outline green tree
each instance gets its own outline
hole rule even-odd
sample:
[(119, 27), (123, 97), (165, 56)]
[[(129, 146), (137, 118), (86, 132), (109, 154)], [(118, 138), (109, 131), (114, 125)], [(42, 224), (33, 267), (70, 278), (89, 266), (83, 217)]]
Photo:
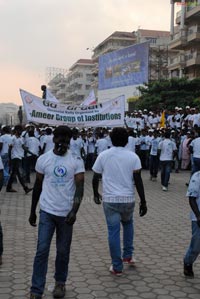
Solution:
[[(196, 107), (197, 105), (200, 109), (200, 77), (192, 80), (188, 80), (187, 78), (174, 78), (169, 80), (156, 81), (148, 83), (143, 86), (139, 87), (139, 90), (141, 94), (140, 98), (134, 102), (134, 109), (146, 109), (150, 110), (163, 109), (172, 109), (176, 106), (184, 108), (188, 105)], [(127, 100), (131, 103), (131, 98)]]

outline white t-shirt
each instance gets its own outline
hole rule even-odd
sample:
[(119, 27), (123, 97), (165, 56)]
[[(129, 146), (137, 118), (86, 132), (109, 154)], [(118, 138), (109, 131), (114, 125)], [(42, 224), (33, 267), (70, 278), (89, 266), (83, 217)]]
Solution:
[(103, 138), (99, 139), (96, 141), (95, 147), (97, 148), (97, 155), (98, 155), (105, 150), (108, 149), (109, 144), (108, 143), (107, 139)]
[[(200, 210), (200, 171), (198, 171), (193, 174), (190, 180), (190, 181), (186, 195), (188, 197), (195, 197), (197, 202), (198, 209)], [(195, 215), (193, 211), (191, 209), (190, 218), (192, 221), (196, 221), (197, 220)]]
[(128, 142), (126, 146), (124, 147), (127, 149), (133, 152), (135, 152), (135, 150), (137, 142), (137, 138), (133, 137), (134, 136), (129, 136), (128, 138)]
[(9, 134), (5, 134), (1, 136), (0, 137), (0, 143), (3, 143), (1, 152), (1, 156), (5, 155), (3, 154), (8, 154), (9, 145), (12, 143), (12, 136)]
[(45, 135), (43, 139), (43, 147), (45, 143), (46, 144), (45, 148), (44, 153), (47, 153), (48, 151), (53, 149), (54, 148), (53, 135)]
[(24, 138), (20, 137), (13, 136), (12, 139), (11, 145), (12, 145), (11, 155), (11, 159), (18, 158), (18, 159), (22, 159), (24, 156), (24, 149), (22, 147), (24, 144)]
[(200, 137), (196, 138), (193, 140), (192, 141), (190, 144), (190, 145), (193, 149), (193, 158), (200, 158)]
[[(32, 153), (37, 156), (39, 155), (39, 148), (40, 144), (39, 140), (35, 137), (28, 137), (26, 140), (25, 144)], [(29, 153), (27, 153), (27, 156), (31, 156), (31, 154)]]
[(200, 125), (200, 113), (196, 114), (194, 114), (193, 126), (196, 125), (199, 127)]
[(95, 139), (93, 137), (89, 137), (88, 140), (88, 153), (94, 153), (95, 149)]
[(70, 143), (70, 151), (74, 154), (80, 157), (81, 155), (81, 149), (84, 148), (84, 144), (82, 138), (78, 137), (80, 138), (75, 139), (71, 138)]
[(173, 153), (177, 148), (175, 143), (171, 140), (167, 138), (165, 139), (159, 143), (158, 147), (161, 151), (160, 157), (160, 161), (172, 161), (173, 159)]
[(157, 156), (158, 152), (158, 148), (159, 142), (160, 141), (159, 138), (155, 138), (153, 137), (150, 144), (151, 144), (151, 146), (150, 155)]
[(141, 169), (141, 163), (139, 157), (134, 153), (130, 151), (123, 147), (113, 147), (109, 149), (102, 152), (97, 158), (93, 167), (93, 171), (97, 173), (102, 174), (103, 192), (102, 196), (104, 202), (124, 203), (131, 202), (135, 202), (134, 189), (133, 171)]
[(75, 191), (75, 183), (74, 178), (75, 174), (85, 172), (84, 164), (82, 159), (72, 154), (70, 151), (65, 154), (67, 155), (61, 156), (55, 155), (52, 149), (45, 154), (41, 155), (38, 159), (35, 168), (38, 173), (44, 174), (44, 178), (42, 187), (42, 191), (40, 197), (40, 206), (41, 210), (54, 215), (61, 216), (66, 216), (72, 208), (73, 204), (73, 199)]

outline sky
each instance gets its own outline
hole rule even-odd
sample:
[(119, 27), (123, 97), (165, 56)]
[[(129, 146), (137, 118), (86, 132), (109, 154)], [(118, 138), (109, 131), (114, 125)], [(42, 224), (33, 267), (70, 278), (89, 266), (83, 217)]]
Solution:
[(19, 88), (23, 89), (38, 96), (41, 96), (40, 86), (47, 83), (45, 80), (45, 72), (48, 67), (54, 67), (68, 70), (79, 58), (91, 58), (92, 54), (92, 49), (104, 40), (115, 31), (126, 31), (130, 32), (135, 31), (139, 28), (143, 29), (162, 30), (170, 30), (170, 0), (156, 0), (152, 1), (146, 0), (0, 0), (0, 103), (6, 103), (11, 102), (21, 106), (22, 103), (19, 92)]

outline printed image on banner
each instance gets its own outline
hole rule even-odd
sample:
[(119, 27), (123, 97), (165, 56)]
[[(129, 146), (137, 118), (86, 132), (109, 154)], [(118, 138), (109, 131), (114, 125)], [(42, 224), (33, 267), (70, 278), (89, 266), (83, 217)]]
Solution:
[(134, 85), (143, 84), (148, 81), (148, 72), (149, 50), (149, 42), (138, 44), (128, 47), (103, 55), (99, 57), (99, 72), (98, 76), (99, 84), (99, 90), (111, 89), (120, 87), (125, 86), (129, 86)]

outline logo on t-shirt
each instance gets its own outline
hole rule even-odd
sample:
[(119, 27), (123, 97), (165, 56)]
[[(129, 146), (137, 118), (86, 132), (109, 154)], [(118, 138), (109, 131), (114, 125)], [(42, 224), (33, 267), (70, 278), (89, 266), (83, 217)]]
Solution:
[(56, 166), (54, 170), (54, 174), (58, 177), (62, 177), (66, 176), (67, 172), (67, 169), (63, 166)]

